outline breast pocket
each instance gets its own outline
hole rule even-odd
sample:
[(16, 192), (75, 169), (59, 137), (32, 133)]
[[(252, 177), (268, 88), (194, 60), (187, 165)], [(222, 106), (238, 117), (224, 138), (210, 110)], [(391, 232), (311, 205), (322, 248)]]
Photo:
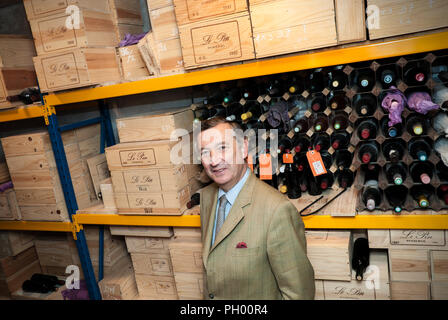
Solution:
[(231, 254), (232, 256), (241, 257), (255, 256), (259, 254), (260, 250), (260, 247), (255, 247), (251, 248), (235, 248), (233, 249)]

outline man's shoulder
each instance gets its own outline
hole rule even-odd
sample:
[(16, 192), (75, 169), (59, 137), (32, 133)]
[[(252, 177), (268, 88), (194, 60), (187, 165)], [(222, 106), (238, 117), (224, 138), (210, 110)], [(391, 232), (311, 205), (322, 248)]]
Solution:
[(289, 202), (288, 198), (283, 194), (279, 191), (263, 181), (257, 178), (255, 184), (255, 188), (254, 193), (255, 201), (256, 201), (258, 197), (259, 199), (272, 204), (276, 206), (281, 203), (284, 202)]

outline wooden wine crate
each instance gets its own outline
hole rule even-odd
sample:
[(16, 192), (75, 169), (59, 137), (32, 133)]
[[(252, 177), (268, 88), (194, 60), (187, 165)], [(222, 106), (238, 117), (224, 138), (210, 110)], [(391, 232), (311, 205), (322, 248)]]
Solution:
[(307, 0), (303, 1), (277, 0), (270, 1), (250, 0), (249, 3), (256, 57), (259, 58), (336, 45), (338, 42), (335, 18), (335, 9), (333, 0)]
[(16, 256), (29, 248), (34, 246), (34, 234), (29, 232), (11, 231), (2, 231), (0, 234), (0, 257), (12, 256)]
[(94, 187), (96, 195), (101, 191), (100, 184), (106, 179), (110, 178), (110, 173), (107, 165), (107, 161), (104, 153), (102, 153), (87, 159), (87, 164), (89, 168), (90, 176), (92, 180)]
[(332, 280), (351, 281), (352, 275), (350, 262), (351, 242), (351, 231), (306, 231), (307, 249), (307, 255), (314, 269), (315, 275), (315, 279), (322, 280)]
[[(85, 9), (92, 10), (105, 13), (111, 13), (111, 9), (109, 4), (109, 0), (97, 0), (93, 1), (89, 0), (25, 0), (23, 1), (27, 16), (28, 20), (49, 16), (56, 14), (64, 13), (67, 11), (76, 12), (76, 7), (81, 10)], [(68, 9), (66, 8), (70, 6), (77, 6), (75, 7), (71, 7)]]
[(0, 35), (0, 109), (14, 107), (21, 104), (20, 102), (10, 102), (6, 99), (10, 96), (14, 96), (20, 94), (24, 89), (32, 87), (37, 87), (37, 78), (32, 61), (36, 53), (34, 46), (33, 40), (29, 39), (24, 36), (8, 35)]
[(154, 10), (151, 10), (149, 14), (152, 28), (152, 33), (156, 42), (175, 38), (179, 38), (179, 32), (178, 27), (176, 21), (176, 17), (175, 13), (174, 6), (169, 6)]
[(161, 114), (122, 118), (116, 120), (119, 138), (121, 143), (128, 142), (148, 141), (165, 140), (169, 140), (173, 131), (177, 129), (185, 129), (185, 134), (192, 132), (194, 115), (190, 108), (187, 108)]
[(158, 193), (157, 192), (151, 193), (115, 193), (115, 202), (117, 206), (119, 214), (142, 215), (149, 215), (153, 214), (164, 215), (181, 215), (186, 209), (186, 203), (190, 200), (191, 194), (190, 187), (186, 186), (179, 191), (166, 191)]
[(122, 68), (123, 72), (123, 78), (130, 81), (148, 77), (153, 75), (148, 69), (141, 55), (137, 45), (130, 45), (132, 46), (120, 47), (118, 50)]
[(107, 178), (109, 179), (103, 180), (100, 184), (100, 186), (101, 198), (103, 202), (104, 208), (108, 209), (108, 208), (112, 209), (116, 209), (116, 205), (115, 202), (113, 189), (112, 182), (111, 178)]
[(448, 279), (448, 251), (435, 251), (435, 250), (430, 252), (431, 264), (431, 270), (432, 280), (441, 281), (447, 281)]
[(125, 38), (126, 34), (142, 34), (143, 32), (143, 26), (141, 25), (127, 24), (117, 24), (119, 25), (115, 25), (115, 30), (117, 39), (120, 41), (124, 39)]
[[(183, 145), (182, 140), (177, 141), (163, 140), (158, 141), (133, 142), (121, 143), (105, 149), (108, 166), (111, 171), (117, 170), (161, 168), (182, 163), (191, 163), (190, 158), (192, 151), (192, 143), (190, 143), (190, 149), (186, 152), (182, 152)], [(182, 137), (185, 142), (190, 142), (190, 135)], [(171, 161), (171, 153), (173, 157), (175, 161)]]
[(133, 268), (129, 260), (129, 264), (116, 268), (102, 279), (98, 284), (103, 300), (134, 300), (138, 295), (138, 291)]
[(119, 24), (138, 25), (142, 26), (143, 24), (141, 13), (140, 0), (110, 0), (110, 4), (111, 10), (113, 15), (114, 23), (118, 25)]
[(335, 0), (336, 26), (338, 38), (338, 44), (340, 44), (366, 40), (367, 31), (366, 30), (366, 25), (365, 4), (364, 0), (352, 0), (348, 1), (344, 0)]
[(114, 47), (118, 42), (115, 32), (111, 14), (84, 9), (79, 11), (79, 27), (73, 23), (73, 25), (67, 24), (67, 19), (70, 19), (71, 13), (63, 13), (37, 19), (30, 20), (30, 24), (34, 39), (37, 53), (39, 55), (50, 53), (61, 52), (75, 48), (92, 47)]
[(440, 28), (448, 26), (448, 22), (446, 18), (446, 13), (448, 9), (448, 2), (441, 0), (428, 1), (424, 0), (418, 0), (410, 2), (405, 0), (368, 0), (367, 5), (373, 9), (368, 17), (369, 25), (368, 30), (370, 39), (376, 39), (405, 34)]
[(80, 48), (58, 53), (41, 55), (33, 58), (40, 86), (42, 92), (46, 92), (62, 90), (98, 84), (111, 81), (119, 81), (121, 76), (120, 71), (119, 62), (115, 48), (87, 48), (79, 49)]
[[(172, 227), (154, 227), (132, 226), (111, 226), (111, 231), (113, 234), (134, 237), (133, 242), (138, 241), (143, 241), (146, 237), (153, 238), (170, 238), (173, 234)], [(134, 252), (131, 248), (130, 250), (128, 245), (128, 252)], [(141, 242), (138, 246), (143, 245)], [(135, 252), (140, 252), (139, 250)], [(152, 240), (149, 241), (152, 242)]]
[(419, 281), (431, 281), (431, 271), (429, 254), (429, 250), (405, 249), (389, 249), (389, 257), (390, 275), (391, 281), (408, 281), (412, 282)]
[(21, 220), (21, 214), (20, 209), (18, 205), (15, 191), (12, 188), (0, 193), (0, 220)]
[(180, 273), (197, 273), (202, 274), (204, 271), (202, 256), (202, 243), (200, 239), (193, 239), (195, 238), (188, 239), (185, 238), (181, 239), (176, 239), (169, 243), (169, 248), (173, 269), (175, 274)]
[(184, 73), (184, 64), (183, 59), (180, 39), (176, 38), (159, 41), (154, 41), (154, 36), (152, 32), (148, 32), (138, 43), (138, 47), (148, 69), (152, 71), (155, 75), (162, 75)]
[(147, 0), (147, 2), (148, 10), (150, 11), (173, 5), (173, 0)]
[(173, 230), (175, 239), (179, 239), (190, 238), (201, 240), (201, 228), (193, 227), (173, 227)]
[[(165, 238), (152, 236), (153, 237), (130, 236), (126, 236), (126, 243), (128, 252), (133, 253), (138, 253), (147, 254), (152, 253), (165, 254), (169, 254), (169, 245), (172, 240), (171, 238), (163, 237)], [(161, 234), (160, 232), (155, 234)]]
[(183, 25), (209, 19), (213, 19), (222, 16), (244, 12), (247, 13), (248, 9), (248, 5), (246, 0), (220, 0), (214, 1), (198, 0), (194, 1), (182, 0), (173, 0), (176, 11), (176, 18), (179, 25)]
[(241, 13), (237, 13), (209, 20), (201, 21), (179, 26), (179, 33), (181, 42), (184, 65), (185, 69), (190, 69), (212, 65), (248, 60), (255, 58), (254, 49), (254, 43), (252, 37), (251, 21), (248, 14)]
[(170, 276), (155, 276), (139, 274), (135, 274), (139, 295), (139, 296), (147, 299), (156, 300), (178, 300), (178, 297), (174, 277)]
[(314, 300), (325, 300), (324, 290), (323, 285), (323, 280), (315, 280), (315, 295)]
[(430, 300), (431, 298), (430, 290), (431, 284), (430, 282), (411, 282), (392, 281), (390, 285), (391, 293), (391, 300)]
[(202, 273), (187, 273), (177, 272), (174, 277), (175, 279), (176, 287), (179, 300), (200, 300), (204, 299), (204, 281), (205, 275)]
[(15, 256), (7, 257), (0, 259), (0, 296), (10, 296), (14, 292), (20, 288), (25, 280), (30, 279), (33, 274), (42, 272), (37, 257), (35, 247), (33, 246)]
[(10, 177), (9, 170), (7, 166), (6, 162), (0, 162), (0, 184), (2, 184), (11, 180)]
[(448, 300), (448, 281), (432, 281), (431, 284), (431, 299), (434, 300)]
[(447, 235), (447, 230), (413, 230), (389, 229), (391, 230), (383, 229), (368, 229), (369, 248), (379, 248), (384, 249), (389, 248), (412, 249), (448, 250)]
[[(133, 193), (158, 192), (165, 191), (179, 191), (187, 185), (192, 177), (193, 169), (187, 170), (188, 166), (200, 167), (197, 165), (181, 165), (168, 168), (137, 170), (129, 170), (111, 171), (113, 188), (115, 193), (124, 193), (128, 192)], [(191, 189), (194, 193), (197, 190)]]
[(173, 276), (173, 271), (170, 257), (169, 253), (131, 253), (131, 256), (134, 270), (136, 274), (143, 274), (157, 276)]

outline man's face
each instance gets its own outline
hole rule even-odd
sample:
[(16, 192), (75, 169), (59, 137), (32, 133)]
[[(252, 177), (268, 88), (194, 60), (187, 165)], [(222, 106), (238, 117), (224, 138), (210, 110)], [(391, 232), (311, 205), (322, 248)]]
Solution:
[(214, 127), (206, 130), (199, 134), (201, 151), (201, 158), (202, 164), (208, 176), (220, 186), (225, 191), (230, 190), (243, 176), (247, 167), (244, 160), (247, 156), (248, 144), (246, 139), (243, 143), (238, 144), (232, 126), (227, 123), (222, 123)]

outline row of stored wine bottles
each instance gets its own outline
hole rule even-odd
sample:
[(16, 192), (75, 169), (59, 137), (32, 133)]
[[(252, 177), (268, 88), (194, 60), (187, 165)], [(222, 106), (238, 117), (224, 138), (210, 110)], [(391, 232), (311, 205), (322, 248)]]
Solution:
[[(448, 82), (448, 56), (441, 56), (434, 59), (435, 55), (431, 54), (421, 59), (417, 60), (407, 57), (389, 59), (384, 62), (365, 62), (351, 65), (339, 66), (294, 72), (266, 77), (260, 77), (232, 82), (225, 82), (218, 85), (207, 86), (207, 97), (203, 103), (207, 105), (212, 105), (237, 103), (241, 101), (263, 99), (268, 96), (267, 102), (271, 98), (278, 98), (293, 95), (301, 95), (306, 92), (305, 97), (312, 93), (311, 98), (316, 98), (322, 93), (333, 93), (321, 104), (332, 105), (330, 101), (334, 96), (343, 95), (351, 88), (353, 92), (370, 92), (375, 87), (381, 90), (387, 90), (393, 86), (398, 87), (402, 84), (402, 88), (425, 86), (430, 78), (434, 81), (444, 83)], [(357, 101), (353, 101), (355, 106)]]

